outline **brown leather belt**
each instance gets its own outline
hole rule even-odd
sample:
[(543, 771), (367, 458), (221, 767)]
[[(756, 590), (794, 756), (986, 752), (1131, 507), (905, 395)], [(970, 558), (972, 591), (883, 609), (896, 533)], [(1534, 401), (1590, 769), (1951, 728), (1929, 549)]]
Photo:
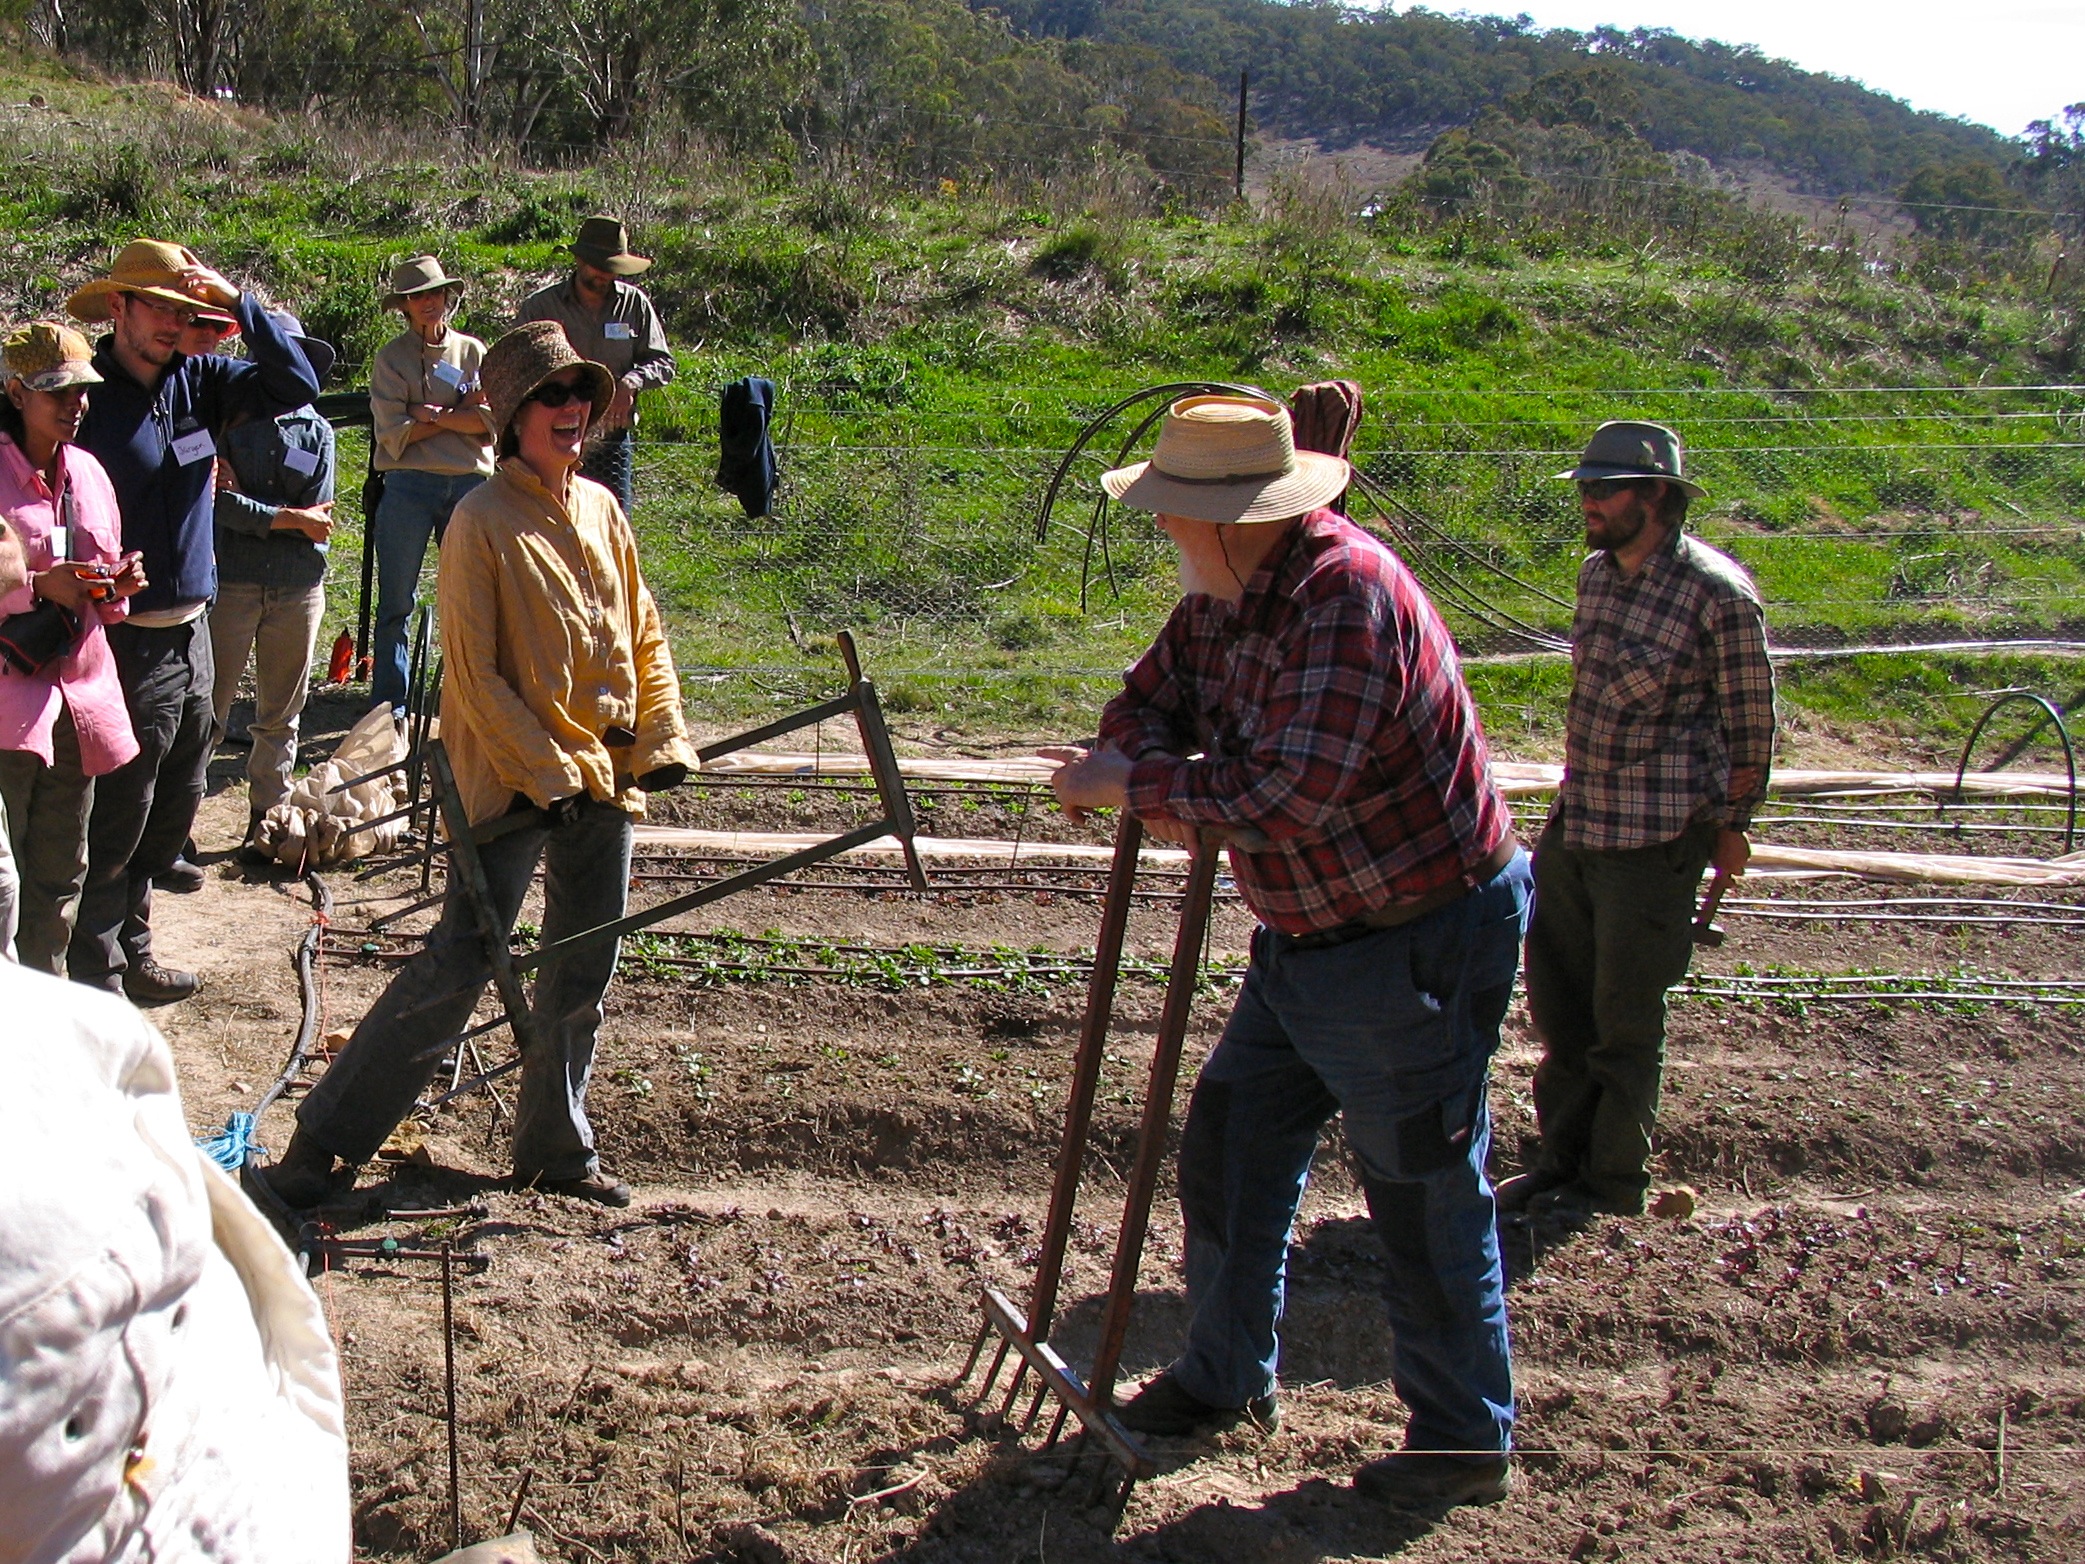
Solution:
[(1409, 924), (1456, 902), (1495, 877), (1509, 865), (1519, 848), (1517, 838), (1510, 834), (1487, 857), (1457, 879), (1424, 896), (1378, 909), (1328, 929), (1287, 937), (1292, 948), (1309, 950), (1338, 946), (1376, 932)]

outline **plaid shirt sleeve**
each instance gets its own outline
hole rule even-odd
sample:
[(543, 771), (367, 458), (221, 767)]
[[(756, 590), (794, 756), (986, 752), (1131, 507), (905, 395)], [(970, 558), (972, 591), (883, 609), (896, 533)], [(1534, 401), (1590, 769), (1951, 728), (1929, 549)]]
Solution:
[(1190, 598), (1178, 604), (1157, 638), (1124, 675), (1124, 690), (1104, 707), (1098, 735), (1102, 743), (1137, 761), (1150, 754), (1186, 754), (1202, 747), (1193, 722), (1181, 695), (1186, 683), (1178, 677), (1179, 669), (1196, 640), (1196, 604)]
[(1763, 608), (1756, 598), (1732, 592), (1717, 603), (1709, 619), (1712, 672), (1731, 767), (1759, 767), (1761, 781), (1748, 795), (1728, 799), (1730, 829), (1748, 831), (1753, 810), (1765, 795), (1774, 749), (1776, 718), (1774, 676), (1768, 654)]
[(1388, 677), (1400, 663), (1385, 647), (1376, 616), (1367, 600), (1347, 594), (1312, 604), (1297, 634), (1289, 637), (1264, 706), (1247, 718), (1255, 729), (1243, 754), (1211, 753), (1193, 761), (1159, 753), (1146, 753), (1131, 772), (1129, 799), (1132, 810), (1201, 824), (1254, 826), (1274, 840), (1295, 836), (1320, 824), (1344, 799), (1371, 757), (1377, 721), (1396, 698)]

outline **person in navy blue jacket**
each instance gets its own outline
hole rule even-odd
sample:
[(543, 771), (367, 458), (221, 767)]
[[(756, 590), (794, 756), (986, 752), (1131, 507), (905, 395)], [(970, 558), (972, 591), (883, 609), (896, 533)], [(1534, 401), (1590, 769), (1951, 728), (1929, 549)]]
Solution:
[[(218, 438), (240, 408), (258, 405), (271, 414), (309, 404), (320, 388), (301, 349), (256, 301), (180, 246), (140, 239), (124, 247), (108, 276), (88, 282), (68, 299), (68, 310), (79, 320), (111, 324), (92, 361), (104, 380), (96, 389), (77, 442), (104, 466), (117, 493), (125, 549), (140, 551), (149, 585), (131, 601), (131, 616), (109, 637), (141, 753), (97, 782), (89, 830), (89, 869), (67, 960), (70, 978), (151, 1005), (185, 999), (198, 987), (194, 973), (166, 968), (153, 958), (150, 922), (153, 879), (174, 868), (204, 792), (213, 721), (213, 667), (207, 612), (218, 590), (214, 544), (214, 472)], [(186, 357), (179, 350), (182, 330), (197, 314), (226, 309), (236, 318), (251, 358)]]

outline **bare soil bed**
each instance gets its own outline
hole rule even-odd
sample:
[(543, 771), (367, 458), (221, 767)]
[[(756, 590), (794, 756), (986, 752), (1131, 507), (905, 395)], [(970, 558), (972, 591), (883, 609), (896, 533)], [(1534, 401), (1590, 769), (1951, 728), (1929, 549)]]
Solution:
[[(1915, 1557), (2068, 1561), (2085, 1556), (2085, 1017), (2062, 1007), (1778, 1006), (1676, 1001), (1659, 1175), (1702, 1196), (1688, 1220), (1613, 1220), (1552, 1246), (1510, 1234), (1512, 1320), (1522, 1399), (1520, 1489), (1502, 1507), (1402, 1519), (1353, 1494), (1347, 1474), (1399, 1440), (1374, 1242), (1335, 1137), (1326, 1146), (1292, 1247), (1282, 1430), (1158, 1444), (1163, 1474), (1138, 1488), (1112, 1537), (1062, 1463), (1002, 1431), (950, 1383), (976, 1330), (981, 1283), (1025, 1295), (1042, 1219), (1083, 982), (692, 981), (689, 973), (627, 960), (610, 1000), (591, 1101), (606, 1166), (639, 1189), (623, 1213), (502, 1189), (504, 1122), (483, 1093), (430, 1115), (420, 1156), (364, 1173), (354, 1236), (452, 1242), (488, 1263), (458, 1272), (457, 1323), (465, 1532), (497, 1535), (526, 1476), (522, 1518), (551, 1558), (867, 1560), (1784, 1559)], [(441, 1552), (448, 1535), (439, 1285), (424, 1262), (354, 1263), (319, 1282), (345, 1358), (361, 1555), (398, 1560)], [(199, 896), (160, 899), (163, 955), (203, 971), (203, 994), (156, 1017), (174, 1041), (197, 1130), (252, 1102), (282, 1063), (300, 1010), (289, 954), (311, 918), (303, 888), (220, 866)], [(1097, 905), (1072, 896), (768, 890), (732, 900), (689, 926), (873, 944), (1090, 946)], [(2062, 930), (1732, 922), (1731, 943), (1701, 965), (2074, 976), (2076, 936)], [(1056, 1343), (1075, 1364), (1090, 1351), (1160, 990), (1134, 980), (1124, 988)], [(416, 872), (357, 887), (342, 874), (322, 982), (326, 1027), (350, 1027), (397, 963), (350, 934), (418, 890)], [(1158, 1210), (1125, 1369), (1138, 1377), (1166, 1362), (1183, 1323), (1177, 1208)], [(1504, 1172), (1534, 1129), (1527, 1090), (1537, 1050), (1516, 1005), (1492, 1097)], [(228, 847), (245, 808), (236, 788), (206, 804), (203, 846)], [(1161, 903), (1139, 912), (1132, 947), (1163, 955), (1173, 914)], [(1187, 1066), (1215, 1040), (1228, 992), (1199, 1003)], [(1240, 953), (1250, 921), (1232, 904), (1219, 916), (1212, 954)], [(455, 1204), (483, 1213), (415, 1224), (382, 1213)], [(261, 1139), (279, 1148), (289, 1117), (277, 1109)]]

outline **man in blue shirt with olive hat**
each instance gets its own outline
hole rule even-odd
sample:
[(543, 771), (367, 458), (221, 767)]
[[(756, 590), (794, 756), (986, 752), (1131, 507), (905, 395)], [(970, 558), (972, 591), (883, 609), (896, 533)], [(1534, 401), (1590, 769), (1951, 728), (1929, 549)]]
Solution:
[(1579, 571), (1564, 777), (1534, 857), (1535, 899), (1524, 964), (1530, 1012), (1545, 1049), (1533, 1085), (1542, 1148), (1532, 1168), (1498, 1187), (1499, 1210), (1571, 1227), (1600, 1214), (1641, 1214), (1664, 1063), (1665, 995), (1690, 965), (1695, 902), (1705, 866), (1734, 877), (1746, 868), (1750, 814), (1765, 794), (1775, 735), (1774, 684), (1758, 591), (1741, 565), (1683, 531), (1687, 508), (1705, 492), (1684, 474), (1682, 445), (1674, 431), (1651, 422), (1617, 421), (1599, 426), (1578, 465), (1557, 477), (1576, 481), (1589, 554)]
[[(196, 992), (196, 975), (164, 967), (153, 958), (150, 920), (153, 879), (175, 865), (204, 791), (213, 720), (213, 667), (207, 614), (218, 587), (213, 532), (217, 441), (241, 406), (260, 406), (270, 415), (310, 403), (320, 388), (302, 351), (251, 295), (240, 290), (185, 248), (151, 239), (125, 245), (108, 275), (89, 282), (71, 295), (67, 308), (77, 320), (111, 325), (92, 361), (101, 376), (77, 441), (104, 466), (117, 494), (126, 550), (139, 550), (149, 585), (131, 601), (131, 614), (108, 635), (141, 753), (97, 782), (89, 829), (89, 868), (67, 961), (73, 980), (125, 994), (140, 1004), (172, 1003)], [(198, 314), (227, 309), (237, 320), (251, 360), (185, 356), (178, 350), (183, 330)]]

